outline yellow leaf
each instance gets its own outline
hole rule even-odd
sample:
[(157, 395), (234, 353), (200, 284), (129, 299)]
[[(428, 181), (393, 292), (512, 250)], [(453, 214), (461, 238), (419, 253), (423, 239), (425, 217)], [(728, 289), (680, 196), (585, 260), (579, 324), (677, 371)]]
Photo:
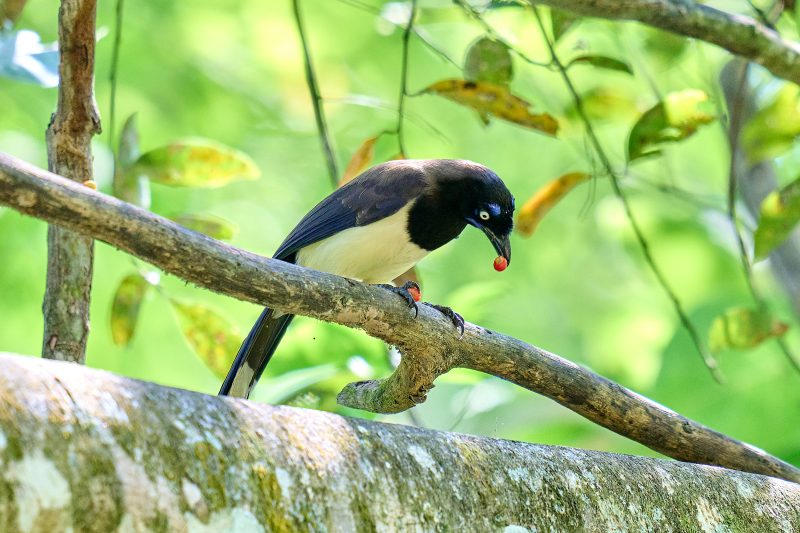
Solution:
[(564, 175), (550, 182), (540, 189), (523, 205), (518, 214), (516, 228), (523, 236), (530, 236), (534, 231), (542, 219), (549, 211), (559, 201), (570, 191), (578, 185), (586, 181), (591, 177), (589, 173), (579, 172), (572, 172)]
[(513, 95), (507, 87), (484, 81), (469, 81), (457, 79), (440, 80), (427, 88), (423, 92), (432, 93), (445, 97), (470, 108), (483, 115), (487, 114), (505, 120), (552, 135), (556, 135), (558, 128), (558, 122), (550, 115), (546, 113), (536, 114), (529, 111), (530, 103), (523, 99)]
[(339, 182), (339, 187), (356, 177), (368, 167), (374, 156), (374, 146), (379, 137), (379, 135), (368, 138), (364, 141), (356, 151), (351, 158)]

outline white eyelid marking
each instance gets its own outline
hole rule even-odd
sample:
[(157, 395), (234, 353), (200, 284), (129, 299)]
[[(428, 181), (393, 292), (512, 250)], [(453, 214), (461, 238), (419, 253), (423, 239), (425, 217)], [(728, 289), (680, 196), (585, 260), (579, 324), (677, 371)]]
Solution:
[(482, 220), (489, 220), (490, 216), (488, 212), (484, 210), (481, 210), (479, 213), (479, 218)]

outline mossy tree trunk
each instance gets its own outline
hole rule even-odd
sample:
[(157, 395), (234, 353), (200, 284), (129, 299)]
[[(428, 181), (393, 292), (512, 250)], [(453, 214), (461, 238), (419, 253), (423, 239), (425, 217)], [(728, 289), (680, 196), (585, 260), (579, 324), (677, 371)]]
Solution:
[(0, 507), (0, 531), (9, 532), (98, 531), (442, 531), (793, 531), (800, 522), (800, 485), (768, 477), (700, 465), (474, 437), (364, 421), (310, 410), (262, 405), (164, 387), (70, 364), (0, 354)]

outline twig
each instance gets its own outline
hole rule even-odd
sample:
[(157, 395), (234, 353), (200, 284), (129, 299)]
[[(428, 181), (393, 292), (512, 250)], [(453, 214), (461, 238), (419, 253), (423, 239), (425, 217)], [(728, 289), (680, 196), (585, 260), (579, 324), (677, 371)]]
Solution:
[(548, 397), (592, 421), (676, 459), (716, 465), (800, 482), (798, 469), (758, 449), (714, 431), (649, 400), (574, 363), (510, 337), (467, 323), (462, 338), (455, 332), (451, 322), (438, 312), (423, 304), (416, 319), (402, 300), (384, 289), (252, 254), (186, 229), (158, 215), (59, 177), (5, 154), (0, 154), (0, 204), (102, 240), (189, 282), (229, 296), (280, 310), (358, 328), (397, 347), (404, 355), (396, 371), (387, 380), (352, 383), (340, 394), (340, 403), (377, 412), (399, 412), (423, 400), (435, 378), (453, 368), (469, 368), (491, 374)]
[(783, 39), (779, 34), (749, 17), (724, 12), (699, 2), (683, 0), (536, 0), (540, 3), (581, 15), (612, 19), (633, 20), (674, 33), (703, 40), (763, 66), (779, 77), (800, 83), (800, 44)]
[[(81, 183), (92, 180), (91, 140), (93, 135), (100, 132), (100, 121), (95, 105), (93, 90), (96, 4), (95, 0), (62, 0), (59, 12), (59, 86), (57, 107), (47, 131), (48, 168)], [(44, 329), (42, 352), (44, 357), (84, 363), (88, 335), (93, 263), (93, 240), (56, 226), (49, 226), (48, 231), (48, 260), (46, 290), (43, 303)]]
[(652, 256), (649, 245), (639, 225), (628, 200), (621, 187), (617, 176), (610, 161), (596, 135), (590, 119), (584, 109), (582, 99), (573, 84), (565, 68), (561, 62), (549, 37), (546, 32), (541, 16), (536, 5), (531, 2), (531, 6), (543, 38), (550, 53), (551, 57), (575, 103), (576, 110), (583, 123), (590, 140), (605, 171), (609, 175), (613, 190), (623, 206), (625, 212), (646, 261), (657, 280), (671, 301), (676, 312), (682, 324), (689, 334), (697, 350), (716, 381), (722, 382), (722, 378), (715, 360), (707, 350), (699, 333), (689, 318), (680, 301)]
[(117, 156), (117, 150), (115, 146), (115, 126), (116, 96), (118, 76), (118, 66), (119, 54), (121, 43), (121, 36), (124, 4), (124, 0), (117, 0), (115, 12), (115, 32), (112, 51), (112, 55), (109, 78), (110, 82), (109, 125), (109, 145), (116, 162)]
[(410, 13), (408, 22), (404, 30), (402, 38), (402, 49), (401, 66), (400, 89), (398, 98), (397, 113), (397, 122), (396, 131), (399, 149), (403, 157), (407, 157), (407, 153), (404, 136), (404, 125), (405, 99), (408, 94), (407, 87), (409, 39), (413, 29), (414, 21), (417, 11), (417, 0), (412, 0)]
[(315, 118), (320, 140), (326, 160), (330, 181), (335, 188), (339, 180), (339, 176), (330, 138), (325, 119), (322, 101), (310, 54), (309, 47), (300, 12), (299, 0), (292, 0), (294, 18), (303, 49), (306, 80), (311, 95)]

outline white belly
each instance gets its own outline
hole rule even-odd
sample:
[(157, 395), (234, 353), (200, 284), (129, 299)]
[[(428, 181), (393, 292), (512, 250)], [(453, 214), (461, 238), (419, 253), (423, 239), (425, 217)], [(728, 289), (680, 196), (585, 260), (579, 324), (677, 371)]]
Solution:
[(412, 267), (429, 252), (410, 242), (406, 228), (410, 204), (389, 217), (365, 226), (350, 228), (300, 250), (297, 255), (297, 261), (299, 265), (369, 283), (388, 283)]

